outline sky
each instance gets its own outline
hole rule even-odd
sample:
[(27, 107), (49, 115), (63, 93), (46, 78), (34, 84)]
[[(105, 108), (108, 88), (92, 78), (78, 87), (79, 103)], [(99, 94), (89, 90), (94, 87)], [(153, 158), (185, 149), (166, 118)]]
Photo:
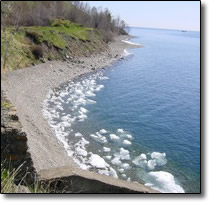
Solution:
[(88, 2), (90, 6), (102, 7), (103, 8), (108, 8), (114, 16), (120, 16), (129, 26), (138, 27), (158, 28), (167, 29), (189, 30), (196, 31), (200, 30), (200, 1), (83, 1)]

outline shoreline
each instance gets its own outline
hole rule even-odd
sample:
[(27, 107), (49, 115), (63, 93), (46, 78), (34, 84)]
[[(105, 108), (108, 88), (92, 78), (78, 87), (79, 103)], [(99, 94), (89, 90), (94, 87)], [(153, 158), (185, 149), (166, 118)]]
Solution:
[[(22, 69), (11, 72), (3, 76), (1, 84), (2, 84), (2, 89), (8, 98), (17, 109), (17, 112), (19, 119), (23, 126), (24, 131), (27, 135), (28, 139), (28, 150), (32, 157), (34, 166), (39, 174), (40, 170), (53, 169), (59, 167), (69, 166), (75, 171), (80, 169), (67, 154), (61, 142), (59, 141), (50, 127), (47, 121), (43, 116), (42, 109), (43, 103), (49, 90), (55, 88), (68, 81), (73, 80), (87, 73), (94, 72), (102, 68), (105, 68), (124, 57), (124, 50), (127, 49), (142, 47), (139, 45), (125, 42), (126, 40), (131, 38), (131, 36), (119, 36), (114, 41), (109, 44), (108, 50), (92, 56), (88, 58), (84, 57), (75, 58), (76, 60), (64, 62), (58, 61), (53, 61)], [(148, 190), (153, 191), (149, 187), (138, 184)], [(104, 179), (108, 178), (110, 177), (98, 175)], [(90, 177), (92, 172), (87, 171), (85, 175), (89, 172)]]

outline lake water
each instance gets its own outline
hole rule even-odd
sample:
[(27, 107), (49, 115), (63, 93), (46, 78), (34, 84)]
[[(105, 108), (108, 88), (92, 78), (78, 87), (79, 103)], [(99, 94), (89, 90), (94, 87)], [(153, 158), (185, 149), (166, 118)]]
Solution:
[(59, 89), (51, 91), (45, 103), (44, 115), (48, 118), (50, 124), (54, 129), (57, 137), (63, 144), (69, 156), (73, 157), (76, 163), (82, 168), (125, 180), (139, 182), (163, 192), (200, 192), (200, 32), (185, 32), (170, 30), (132, 28), (130, 34), (136, 36), (130, 41), (141, 44), (145, 47), (128, 50), (130, 54), (123, 60), (118, 62), (111, 67), (93, 74), (86, 75), (78, 80), (62, 85)]

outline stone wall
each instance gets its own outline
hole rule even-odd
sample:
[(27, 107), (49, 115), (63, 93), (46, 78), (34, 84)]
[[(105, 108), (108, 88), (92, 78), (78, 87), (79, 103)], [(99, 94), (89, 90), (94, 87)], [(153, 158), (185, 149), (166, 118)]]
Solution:
[(159, 193), (159, 192), (143, 185), (136, 182), (128, 182), (123, 180), (117, 179), (111, 177), (84, 170), (78, 169), (80, 168), (75, 169), (74, 167), (64, 166), (66, 167), (62, 167), (42, 170), (38, 174), (39, 182), (45, 190), (50, 193), (136, 193), (140, 194), (151, 193)]

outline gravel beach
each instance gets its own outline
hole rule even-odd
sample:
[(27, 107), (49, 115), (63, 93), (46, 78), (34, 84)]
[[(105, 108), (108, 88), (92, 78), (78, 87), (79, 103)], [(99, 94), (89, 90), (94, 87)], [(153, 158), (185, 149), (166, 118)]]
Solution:
[(49, 90), (56, 87), (65, 82), (74, 79), (79, 76), (89, 72), (93, 72), (97, 69), (106, 67), (112, 63), (123, 57), (124, 49), (140, 47), (141, 46), (123, 42), (122, 40), (129, 38), (126, 36), (120, 36), (115, 39), (115, 41), (109, 44), (109, 49), (99, 54), (86, 58), (86, 57), (70, 59), (64, 62), (58, 61), (52, 61), (31, 67), (17, 70), (6, 74), (2, 78), (1, 85), (2, 83), (2, 89), (13, 105), (17, 108), (17, 112), (19, 119), (23, 126), (23, 128), (27, 135), (29, 151), (33, 160), (34, 166), (38, 172), (43, 169), (47, 169), (64, 166), (75, 166), (72, 159), (67, 155), (62, 144), (57, 139), (54, 133), (43, 116), (42, 111), (42, 104)]

